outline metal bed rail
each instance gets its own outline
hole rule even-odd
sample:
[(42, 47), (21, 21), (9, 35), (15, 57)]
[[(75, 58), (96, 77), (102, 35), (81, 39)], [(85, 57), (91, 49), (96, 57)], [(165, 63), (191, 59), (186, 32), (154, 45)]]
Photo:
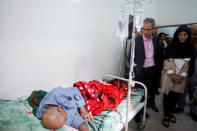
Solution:
[(114, 78), (128, 82), (128, 86), (127, 99), (127, 107), (126, 116), (126, 120), (125, 127), (126, 125), (125, 131), (129, 130), (128, 129), (128, 124), (129, 108), (130, 99), (131, 89), (132, 87), (130, 86), (135, 86), (133, 85), (137, 84), (141, 85), (144, 89), (144, 98), (145, 96), (144, 105), (143, 116), (143, 120), (140, 126), (139, 127), (140, 130), (144, 128), (145, 126), (146, 113), (147, 97), (147, 90), (146, 86), (142, 83), (140, 82), (127, 79), (115, 76), (110, 75), (106, 75), (102, 78), (111, 77), (109, 78)]

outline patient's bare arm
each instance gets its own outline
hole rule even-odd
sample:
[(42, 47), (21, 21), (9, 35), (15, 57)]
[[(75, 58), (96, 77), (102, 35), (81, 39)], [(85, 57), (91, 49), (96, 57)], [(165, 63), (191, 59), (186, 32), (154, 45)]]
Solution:
[(78, 127), (79, 131), (89, 131), (89, 129), (84, 125), (86, 124), (80, 124), (79, 129)]
[(85, 119), (86, 123), (88, 120), (93, 121), (93, 116), (91, 114), (87, 112), (84, 106), (83, 106), (81, 107), (80, 108), (80, 114), (83, 119)]

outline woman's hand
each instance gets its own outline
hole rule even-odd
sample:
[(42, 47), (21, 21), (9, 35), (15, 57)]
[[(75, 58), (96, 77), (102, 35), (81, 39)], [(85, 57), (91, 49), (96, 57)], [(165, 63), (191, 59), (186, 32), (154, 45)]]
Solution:
[(185, 77), (180, 76), (176, 76), (175, 82), (177, 83), (181, 83), (184, 78)]
[(176, 74), (172, 73), (174, 74), (170, 74), (169, 76), (174, 83), (176, 79)]
[(174, 74), (170, 74), (169, 76), (174, 83), (181, 83), (184, 78), (185, 77), (179, 76), (177, 76), (177, 75), (173, 73)]
[(88, 113), (84, 107), (85, 106), (81, 107), (80, 108), (80, 114), (83, 119), (85, 119), (85, 120), (87, 124), (88, 120), (93, 121), (93, 116), (89, 113)]

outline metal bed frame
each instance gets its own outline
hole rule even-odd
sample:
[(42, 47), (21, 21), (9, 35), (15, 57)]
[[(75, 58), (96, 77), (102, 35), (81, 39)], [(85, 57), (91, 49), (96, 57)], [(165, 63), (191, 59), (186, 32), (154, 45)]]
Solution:
[[(109, 78), (115, 78), (121, 80), (122, 80), (128, 83), (127, 101), (127, 104), (126, 117), (124, 122), (125, 124), (120, 123), (119, 126), (118, 124), (116, 130), (119, 131), (119, 130), (124, 128), (125, 125), (125, 131), (129, 130), (128, 129), (128, 122), (133, 119), (136, 114), (144, 107), (143, 112), (143, 119), (138, 128), (139, 130), (143, 130), (145, 126), (146, 113), (147, 97), (147, 90), (146, 86), (142, 83), (137, 81), (134, 81), (127, 79), (115, 76), (109, 75), (107, 75), (103, 77), (104, 79), (108, 77)], [(136, 106), (132, 112), (129, 112), (129, 106), (130, 100), (131, 88), (136, 84), (137, 84), (141, 85), (144, 89), (144, 98), (145, 98), (143, 102), (141, 102)]]

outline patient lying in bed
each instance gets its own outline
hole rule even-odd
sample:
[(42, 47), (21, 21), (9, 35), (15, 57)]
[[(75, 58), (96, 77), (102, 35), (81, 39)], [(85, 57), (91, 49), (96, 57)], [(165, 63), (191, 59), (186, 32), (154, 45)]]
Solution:
[[(71, 88), (65, 88), (57, 87), (59, 88), (55, 88), (46, 94), (46, 95), (42, 100), (38, 107), (37, 112), (36, 114), (37, 118), (41, 119), (42, 123), (45, 128), (52, 129), (57, 129), (61, 128), (64, 124), (69, 125), (81, 131), (88, 131), (88, 128), (84, 125), (85, 121), (89, 120), (93, 121), (93, 116), (87, 112), (85, 108), (84, 109), (85, 102), (81, 94), (77, 88), (69, 87)], [(80, 115), (82, 116), (77, 116), (78, 108), (80, 111)]]

